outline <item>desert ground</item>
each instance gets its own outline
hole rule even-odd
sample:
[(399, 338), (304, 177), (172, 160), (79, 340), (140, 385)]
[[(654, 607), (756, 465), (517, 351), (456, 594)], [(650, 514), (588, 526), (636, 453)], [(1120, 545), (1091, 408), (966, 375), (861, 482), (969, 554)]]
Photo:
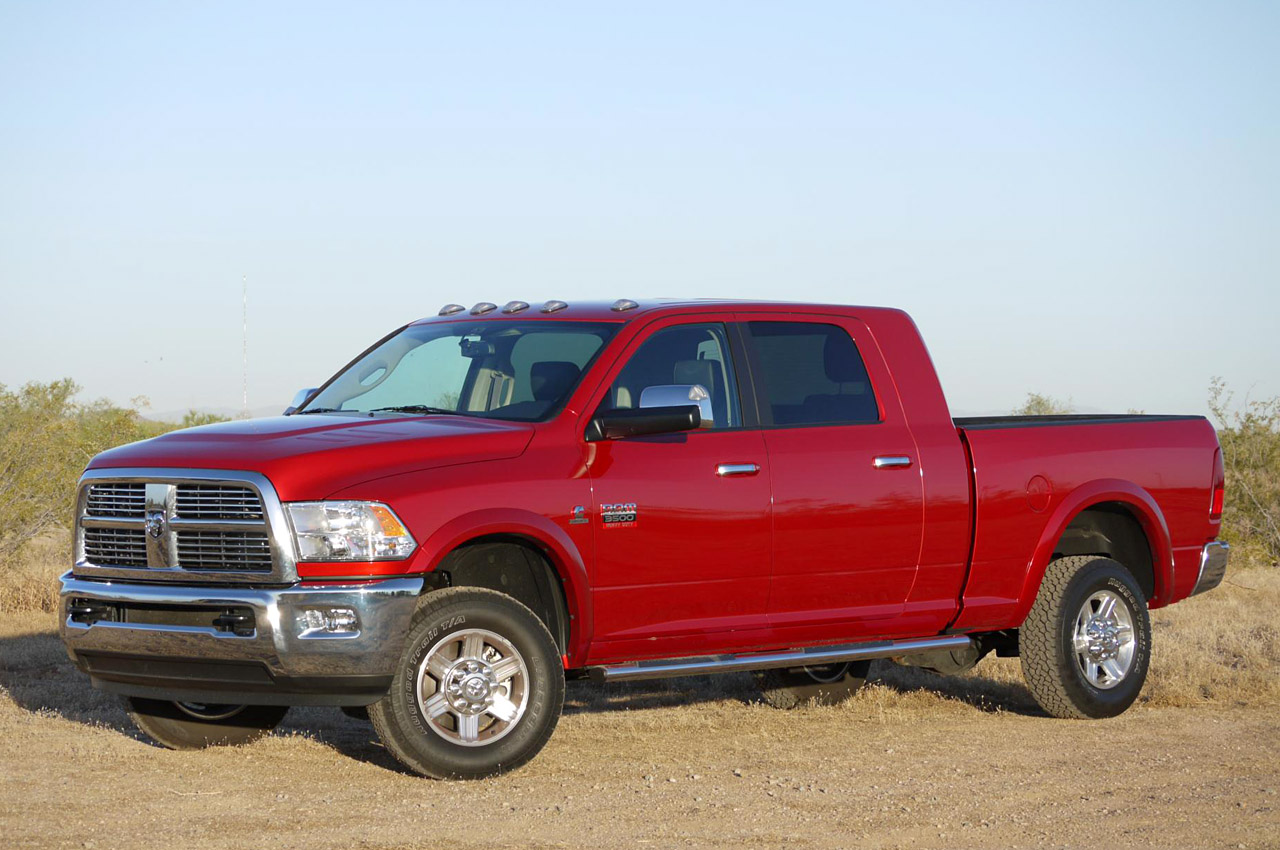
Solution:
[(435, 782), (408, 775), (380, 748), (369, 724), (331, 709), (294, 709), (274, 736), (250, 746), (178, 754), (152, 745), (134, 731), (116, 699), (92, 690), (63, 654), (48, 610), (6, 610), (0, 617), (0, 846), (7, 848), (451, 848), (653, 848), (676, 847), (925, 848), (1107, 847), (1276, 848), (1280, 840), (1280, 569), (1269, 567), (1232, 572), (1218, 591), (1154, 613), (1155, 645), (1151, 675), (1140, 703), (1114, 721), (1057, 721), (1041, 714), (1021, 683), (1017, 660), (988, 658), (966, 677), (945, 677), (878, 663), (864, 691), (839, 706), (778, 711), (759, 703), (751, 676), (736, 675), (601, 687), (571, 682), (564, 716), (548, 747), (530, 765), (508, 776), (472, 783)]

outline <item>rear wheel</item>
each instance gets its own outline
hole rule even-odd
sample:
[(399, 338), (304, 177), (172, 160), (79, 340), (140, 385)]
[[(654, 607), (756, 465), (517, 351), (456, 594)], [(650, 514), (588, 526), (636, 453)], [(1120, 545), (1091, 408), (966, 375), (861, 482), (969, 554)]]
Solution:
[(151, 739), (170, 749), (189, 750), (217, 746), (246, 744), (264, 737), (281, 722), (288, 710), (287, 706), (257, 706), (167, 701), (132, 697), (127, 699), (127, 710), (135, 725)]
[(510, 597), (493, 590), (461, 587), (434, 592), (421, 600), (389, 693), (368, 711), (377, 734), (396, 759), (416, 773), (437, 778), (474, 779), (509, 771), (531, 759), (546, 743), (557, 724), (564, 697), (564, 673), (557, 646), (543, 623), (531, 610)]
[(755, 674), (764, 701), (775, 708), (790, 709), (812, 702), (822, 705), (832, 705), (844, 700), (859, 690), (865, 682), (870, 668), (870, 661), (857, 661), (820, 666), (763, 670)]
[(1024, 676), (1035, 699), (1049, 715), (1067, 718), (1103, 718), (1119, 715), (1135, 701), (1144, 683), (1150, 657), (1151, 635), (1146, 603), (1133, 574), (1113, 559), (1096, 556), (1072, 556), (1050, 563), (1032, 609), (1020, 630), (1020, 652)]

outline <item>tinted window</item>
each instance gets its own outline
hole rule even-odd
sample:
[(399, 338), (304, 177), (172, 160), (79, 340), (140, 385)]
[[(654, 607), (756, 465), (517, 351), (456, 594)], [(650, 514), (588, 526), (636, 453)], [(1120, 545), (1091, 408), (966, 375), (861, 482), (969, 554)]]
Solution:
[(864, 363), (853, 340), (846, 331), (835, 325), (801, 322), (748, 322), (748, 327), (757, 353), (765, 397), (761, 401), (771, 411), (774, 425), (843, 424), (879, 422), (879, 410)]
[(716, 428), (741, 426), (741, 418), (732, 364), (723, 324), (698, 324), (676, 326), (656, 332), (635, 352), (611, 387), (607, 404), (615, 408), (627, 409), (639, 407), (645, 388), (667, 385), (701, 385), (710, 396)]

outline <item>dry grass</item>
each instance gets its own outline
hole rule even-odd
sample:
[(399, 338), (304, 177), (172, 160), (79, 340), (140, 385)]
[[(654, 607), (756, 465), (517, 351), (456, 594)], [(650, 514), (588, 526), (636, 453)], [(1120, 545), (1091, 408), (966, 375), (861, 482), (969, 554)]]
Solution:
[(6, 564), (0, 572), (0, 613), (12, 613), (32, 611), (54, 612), (57, 608), (58, 590), (58, 576), (67, 570), (69, 562), (69, 543), (65, 534), (59, 533), (45, 536), (31, 542), (22, 555)]
[(131, 725), (118, 699), (95, 689), (71, 665), (56, 634), (54, 614), (40, 611), (58, 567), (32, 568), (0, 579), (0, 599), (32, 599), (31, 610), (0, 616), (0, 827), (4, 847), (177, 847), (217, 850), (254, 846), (398, 850), (427, 845), (443, 824), (467, 824), (465, 834), (448, 827), (458, 850), (504, 846), (617, 848), (720, 847), (885, 848), (1059, 846), (1280, 848), (1280, 717), (1276, 678), (1280, 649), (1271, 620), (1280, 598), (1280, 569), (1233, 570), (1229, 586), (1156, 613), (1155, 654), (1142, 705), (1116, 719), (1095, 724), (1043, 718), (1022, 683), (1017, 659), (987, 658), (967, 677), (943, 677), (886, 663), (876, 665), (871, 685), (843, 705), (778, 711), (761, 704), (749, 674), (608, 685), (570, 682), (563, 719), (546, 751), (519, 772), (478, 783), (428, 783), (399, 771), (366, 724), (325, 708), (293, 709), (276, 735), (252, 746), (194, 753), (172, 753), (150, 745)]
[[(1280, 628), (1274, 617), (1280, 609), (1280, 568), (1248, 565), (1232, 569), (1225, 583), (1213, 592), (1152, 612), (1154, 643), (1152, 666), (1140, 703), (1155, 707), (1231, 706), (1246, 707), (1280, 707)], [(990, 656), (967, 675), (947, 677), (877, 661), (868, 686), (851, 701), (832, 710), (857, 712), (880, 718), (919, 712), (968, 711), (1036, 713), (1038, 709), (1024, 685), (1018, 660)], [(598, 710), (623, 700), (633, 707), (675, 705), (684, 701), (733, 700), (749, 702), (757, 698), (750, 676), (692, 677), (644, 685), (572, 688), (568, 710)], [(55, 611), (57, 577), (62, 571), (64, 540), (53, 536), (38, 541), (30, 559), (7, 570), (0, 579), (0, 613)], [(7, 640), (6, 662), (30, 653), (48, 656), (51, 665), (62, 652), (53, 635), (53, 618), (21, 617), (22, 622), (32, 625), (30, 642)], [(92, 705), (63, 704), (63, 711), (83, 709), (90, 716), (107, 706), (95, 699)]]

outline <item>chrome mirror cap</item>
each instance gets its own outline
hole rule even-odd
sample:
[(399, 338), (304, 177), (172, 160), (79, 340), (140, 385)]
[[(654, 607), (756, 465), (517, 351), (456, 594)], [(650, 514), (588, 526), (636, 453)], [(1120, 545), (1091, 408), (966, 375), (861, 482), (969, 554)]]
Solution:
[(293, 398), (290, 404), (284, 411), (284, 415), (291, 415), (309, 399), (311, 395), (317, 392), (317, 388), (306, 388), (298, 391)]
[(645, 388), (640, 395), (639, 408), (668, 407), (692, 405), (698, 406), (701, 420), (701, 428), (714, 427), (714, 418), (710, 395), (706, 388), (700, 384), (672, 384), (670, 385), (656, 385)]

